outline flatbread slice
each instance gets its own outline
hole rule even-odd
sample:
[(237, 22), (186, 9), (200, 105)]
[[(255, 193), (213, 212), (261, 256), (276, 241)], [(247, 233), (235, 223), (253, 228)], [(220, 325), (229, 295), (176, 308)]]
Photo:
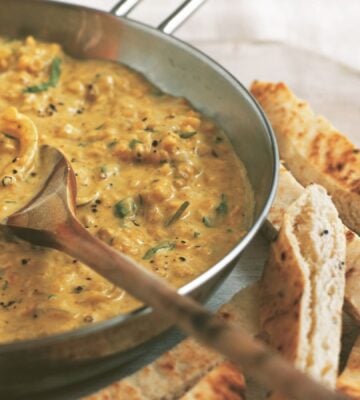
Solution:
[[(346, 276), (345, 299), (345, 308), (348, 314), (360, 325), (360, 237), (349, 229), (345, 227), (346, 241)], [(305, 191), (304, 187), (300, 185), (289, 171), (283, 166), (280, 167), (278, 190), (274, 201), (264, 226), (264, 231), (269, 240), (274, 240), (277, 236), (287, 208)]]
[(337, 384), (337, 388), (342, 392), (347, 395), (352, 399), (356, 400), (360, 400), (360, 336), (359, 336), (352, 350), (346, 366), (344, 370), (338, 379)]
[(298, 99), (284, 83), (255, 82), (251, 85), (251, 91), (265, 111), (274, 129), (279, 147), (280, 156), (296, 179), (304, 186), (314, 183), (324, 186), (332, 197), (341, 217), (345, 224), (356, 233), (360, 235), (360, 151), (343, 135), (339, 132), (324, 118), (315, 114), (307, 103)]
[[(188, 338), (147, 366), (126, 378), (113, 384), (102, 390), (86, 398), (86, 400), (168, 400), (177, 399), (183, 395), (211, 370), (223, 361), (222, 356), (197, 343), (194, 339)], [(228, 303), (221, 307), (218, 313), (222, 318), (239, 324), (242, 328), (255, 335), (259, 332), (260, 327), (259, 320), (259, 288), (257, 283), (238, 292)], [(215, 382), (217, 375), (215, 371), (209, 381)], [(224, 367), (218, 372), (224, 375)]]
[(204, 377), (188, 392), (180, 400), (245, 400), (245, 382), (244, 377), (238, 369), (229, 362), (223, 362), (212, 370)]
[(304, 192), (288, 209), (284, 216), (277, 240), (272, 244), (261, 282), (261, 298), (260, 317), (262, 328), (268, 337), (269, 343), (298, 368), (332, 388), (336, 385), (340, 348), (343, 300), (345, 285), (345, 240), (344, 229), (334, 205), (324, 189), (317, 185), (310, 185)]

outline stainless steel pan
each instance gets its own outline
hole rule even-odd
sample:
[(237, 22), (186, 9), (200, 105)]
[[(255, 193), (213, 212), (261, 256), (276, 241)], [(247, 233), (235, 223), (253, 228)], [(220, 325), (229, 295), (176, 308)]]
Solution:
[[(156, 29), (125, 18), (129, 10), (136, 4), (138, 0), (120, 1), (109, 14), (81, 7), (43, 1), (15, 0), (0, 0), (0, 34), (12, 38), (23, 37), (30, 34), (42, 40), (59, 42), (70, 55), (79, 58), (100, 58), (121, 62), (140, 72), (164, 91), (189, 99), (195, 107), (216, 120), (225, 131), (239, 156), (245, 164), (255, 193), (256, 205), (254, 224), (246, 236), (220, 261), (206, 272), (182, 288), (180, 292), (204, 301), (230, 272), (240, 254), (257, 232), (268, 211), (274, 196), (278, 166), (278, 154), (273, 134), (264, 114), (244, 87), (218, 64), (197, 50), (170, 35), (204, 0), (188, 0)], [(141, 354), (150, 344), (141, 345), (167, 328), (167, 322), (149, 308), (145, 307), (132, 313), (68, 333), (36, 340), (0, 345), (0, 399), (23, 398), (56, 398), (48, 393), (83, 382), (116, 367), (121, 369), (121, 365)]]

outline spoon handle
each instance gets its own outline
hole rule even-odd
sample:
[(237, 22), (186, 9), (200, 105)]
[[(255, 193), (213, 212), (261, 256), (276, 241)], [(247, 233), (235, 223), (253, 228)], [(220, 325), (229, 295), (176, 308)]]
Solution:
[(264, 385), (281, 392), (292, 398), (300, 400), (336, 400), (345, 399), (342, 395), (332, 392), (296, 369), (261, 343), (238, 327), (221, 320), (190, 298), (179, 295), (176, 290), (130, 259), (90, 234), (77, 220), (73, 219), (61, 231), (57, 237), (57, 242), (55, 247), (76, 258), (92, 268), (114, 284), (121, 287), (140, 300), (167, 316), (170, 322), (176, 324), (186, 332), (205, 344), (217, 350)]

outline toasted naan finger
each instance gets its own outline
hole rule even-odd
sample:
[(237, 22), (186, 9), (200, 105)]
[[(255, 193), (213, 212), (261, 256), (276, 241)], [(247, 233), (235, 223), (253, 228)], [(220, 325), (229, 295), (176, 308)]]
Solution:
[(324, 118), (315, 114), (307, 103), (298, 99), (284, 83), (254, 82), (251, 87), (251, 91), (265, 111), (274, 129), (279, 147), (280, 156), (296, 179), (304, 186), (314, 183), (324, 186), (332, 197), (341, 217), (345, 224), (356, 233), (360, 235), (360, 150), (351, 143), (348, 138), (339, 132)]
[[(86, 398), (86, 400), (174, 400), (183, 395), (211, 370), (224, 361), (222, 356), (197, 343), (194, 339), (188, 338), (147, 366), (128, 377), (111, 385), (95, 394)], [(238, 292), (228, 303), (221, 307), (218, 313), (222, 318), (239, 324), (242, 328), (255, 335), (259, 332), (259, 288), (257, 283)]]
[[(335, 387), (339, 361), (343, 303), (345, 284), (345, 269), (344, 265), (346, 247), (344, 229), (334, 205), (324, 189), (317, 185), (312, 185), (286, 210), (277, 240), (272, 244), (261, 282), (261, 297), (260, 318), (263, 330), (269, 338), (269, 344), (297, 367), (331, 388)], [(272, 399), (284, 398), (274, 394)]]

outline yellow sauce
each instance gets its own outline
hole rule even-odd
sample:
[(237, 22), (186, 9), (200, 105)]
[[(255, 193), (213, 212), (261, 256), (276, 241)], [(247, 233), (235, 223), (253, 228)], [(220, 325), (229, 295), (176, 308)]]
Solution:
[[(91, 60), (79, 61), (66, 56), (59, 45), (38, 42), (30, 37), (22, 41), (0, 41), (0, 217), (4, 218), (17, 210), (35, 194), (43, 171), (37, 156), (39, 146), (46, 143), (61, 149), (71, 162), (77, 176), (78, 194), (77, 217), (89, 231), (113, 247), (127, 254), (177, 287), (189, 282), (224, 256), (243, 236), (252, 222), (253, 196), (244, 168), (224, 135), (214, 123), (192, 108), (188, 101), (162, 93), (136, 72), (115, 63)], [(38, 337), (65, 331), (110, 318), (133, 309), (139, 305), (136, 300), (77, 261), (57, 251), (33, 246), (0, 231), (0, 342)]]

